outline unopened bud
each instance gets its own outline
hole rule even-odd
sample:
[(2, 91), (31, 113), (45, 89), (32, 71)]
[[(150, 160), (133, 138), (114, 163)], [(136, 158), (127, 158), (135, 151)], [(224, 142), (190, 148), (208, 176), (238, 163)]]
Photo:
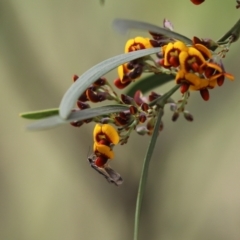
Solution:
[(179, 113), (178, 112), (174, 112), (174, 114), (172, 116), (172, 121), (176, 122), (175, 121), (179, 118)]
[(185, 112), (183, 113), (186, 120), (192, 122), (194, 120), (192, 115), (187, 111), (183, 111)]

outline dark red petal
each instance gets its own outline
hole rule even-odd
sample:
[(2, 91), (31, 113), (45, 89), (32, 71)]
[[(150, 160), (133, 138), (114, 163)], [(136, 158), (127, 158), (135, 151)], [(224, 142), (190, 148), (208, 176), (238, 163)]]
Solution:
[(99, 98), (97, 94), (90, 89), (87, 89), (86, 91), (86, 95), (89, 100), (94, 103), (95, 103), (99, 102)]
[(122, 89), (123, 89), (128, 86), (131, 82), (132, 81), (129, 81), (124, 83), (120, 82), (122, 81), (118, 78), (114, 80), (114, 84), (117, 88)]
[(95, 165), (99, 167), (103, 167), (104, 165), (104, 163), (105, 165), (108, 160), (105, 156), (100, 156), (98, 157), (97, 157), (95, 161)]
[(208, 101), (210, 97), (208, 89), (204, 88), (206, 89), (202, 89), (201, 88), (200, 93), (202, 97), (205, 101)]
[(189, 88), (189, 84), (187, 83), (183, 83), (180, 88), (181, 93), (184, 94)]
[(224, 75), (221, 75), (221, 76), (217, 78), (217, 82), (218, 86), (222, 86), (224, 82), (225, 78)]

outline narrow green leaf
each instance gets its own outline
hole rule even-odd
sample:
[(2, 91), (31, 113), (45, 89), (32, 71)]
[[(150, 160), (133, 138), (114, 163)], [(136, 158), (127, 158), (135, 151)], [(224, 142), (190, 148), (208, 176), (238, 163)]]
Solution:
[(233, 36), (233, 41), (237, 41), (240, 35), (240, 19), (239, 19), (232, 28), (217, 41), (218, 42), (223, 42), (227, 40), (230, 36)]
[(23, 118), (30, 119), (40, 119), (48, 117), (55, 115), (58, 115), (59, 111), (59, 109), (57, 108), (52, 108), (54, 109), (49, 109), (36, 111), (30, 112), (20, 113), (19, 116)]
[(173, 93), (181, 86), (176, 84), (173, 88), (166, 93), (160, 98), (158, 103), (160, 104), (161, 108), (159, 109), (159, 113), (157, 117), (153, 132), (153, 134), (150, 140), (146, 155), (145, 156), (144, 160), (140, 179), (139, 183), (138, 192), (137, 196), (135, 213), (134, 228), (134, 240), (138, 240), (139, 226), (140, 220), (140, 216), (142, 204), (144, 193), (146, 186), (149, 167), (151, 158), (157, 141), (157, 138), (159, 134), (159, 126), (160, 128), (161, 121), (163, 114), (163, 110), (165, 102), (170, 98)]
[(133, 96), (137, 90), (139, 90), (144, 94), (147, 92), (151, 91), (151, 90), (164, 84), (174, 79), (175, 77), (172, 75), (167, 74), (163, 73), (159, 73), (161, 74), (154, 74), (140, 80), (137, 80), (130, 88), (126, 90), (126, 95)]
[(64, 119), (67, 119), (75, 103), (79, 97), (89, 86), (90, 85), (99, 78), (103, 76), (110, 71), (115, 68), (122, 64), (138, 58), (139, 58), (156, 53), (162, 50), (160, 49), (162, 48), (152, 48), (150, 49), (145, 49), (119, 55), (116, 56), (108, 59), (98, 64), (91, 68), (80, 76), (70, 87), (64, 95), (62, 99), (60, 104), (59, 111), (60, 116)]
[(95, 108), (91, 108), (82, 110), (74, 111), (76, 112), (71, 112), (67, 120), (62, 119), (59, 115), (46, 118), (42, 120), (37, 121), (27, 126), (27, 130), (33, 131), (38, 130), (42, 130), (51, 128), (64, 124), (71, 122), (83, 120), (88, 119), (99, 116), (102, 116), (110, 113), (114, 113), (124, 111), (129, 109), (127, 106), (123, 105), (110, 105), (106, 106), (103, 106)]
[(113, 22), (113, 27), (121, 33), (125, 33), (130, 29), (137, 29), (149, 31), (160, 34), (162, 34), (168, 37), (172, 38), (177, 39), (186, 43), (187, 44), (192, 44), (192, 40), (185, 36), (173, 31), (151, 24), (144, 22), (132, 20), (124, 19), (115, 19)]

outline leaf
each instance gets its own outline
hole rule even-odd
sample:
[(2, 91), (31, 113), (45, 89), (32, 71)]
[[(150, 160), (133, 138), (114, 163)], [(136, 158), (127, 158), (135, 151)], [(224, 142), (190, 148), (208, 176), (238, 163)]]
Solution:
[(108, 59), (94, 66), (80, 76), (70, 87), (64, 95), (62, 99), (60, 104), (59, 111), (60, 116), (64, 119), (67, 119), (75, 103), (81, 94), (95, 81), (99, 78), (103, 76), (107, 73), (113, 69), (126, 62), (149, 55), (159, 52), (162, 48), (149, 48), (151, 49), (146, 49), (118, 55), (114, 57)]
[(103, 106), (95, 108), (91, 108), (82, 110), (74, 111), (76, 112), (71, 112), (67, 120), (62, 119), (59, 115), (46, 118), (33, 123), (28, 126), (27, 125), (27, 130), (33, 131), (38, 130), (42, 130), (52, 128), (62, 124), (65, 124), (71, 122), (89, 119), (95, 117), (105, 115), (110, 113), (114, 113), (124, 111), (129, 109), (127, 106), (123, 105), (110, 105), (106, 106)]
[(185, 36), (173, 31), (167, 30), (169, 29), (164, 28), (151, 24), (144, 22), (132, 20), (122, 19), (115, 19), (113, 22), (113, 27), (121, 33), (125, 33), (130, 29), (137, 29), (149, 31), (160, 34), (162, 34), (168, 37), (177, 39), (186, 43), (187, 44), (192, 44), (192, 40)]
[(237, 41), (240, 35), (240, 19), (239, 19), (232, 28), (217, 41), (218, 42), (223, 42), (227, 40), (230, 36), (233, 36), (233, 42)]
[(155, 74), (147, 77), (143, 79), (137, 81), (133, 84), (131, 88), (127, 89), (126, 94), (126, 95), (133, 96), (137, 90), (140, 90), (143, 94), (170, 81), (174, 79), (175, 77), (172, 75), (161, 73), (159, 74)]
[(164, 105), (166, 102), (177, 89), (179, 89), (180, 85), (176, 85), (166, 93), (159, 99), (158, 104), (159, 104), (161, 108), (159, 110), (158, 116), (156, 117), (156, 121), (151, 139), (150, 140), (146, 154), (144, 160), (141, 175), (140, 177), (138, 191), (137, 196), (135, 213), (134, 226), (134, 235), (133, 239), (136, 240), (138, 239), (139, 227), (141, 209), (142, 205), (143, 197), (146, 187), (147, 180), (149, 168), (150, 163), (155, 146), (156, 146), (157, 138), (159, 134), (159, 129), (161, 122), (162, 117), (164, 112), (163, 111)]
[(19, 116), (23, 118), (30, 119), (40, 119), (48, 117), (55, 115), (58, 115), (59, 111), (59, 109), (58, 108), (54, 108), (52, 109), (41, 110), (37, 111), (31, 112), (20, 113)]

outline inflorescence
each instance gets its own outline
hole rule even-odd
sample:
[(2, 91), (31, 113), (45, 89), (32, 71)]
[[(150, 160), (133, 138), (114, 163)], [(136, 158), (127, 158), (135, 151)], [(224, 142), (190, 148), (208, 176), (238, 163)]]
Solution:
[[(199, 91), (203, 100), (208, 101), (210, 96), (208, 91), (224, 84), (225, 77), (230, 80), (234, 80), (233, 76), (225, 71), (222, 61), (229, 49), (230, 45), (234, 39), (230, 37), (227, 41), (220, 45), (209, 39), (201, 39), (194, 36), (190, 45), (176, 39), (158, 33), (150, 32), (151, 38), (138, 37), (128, 40), (125, 46), (125, 53), (151, 48), (160, 47), (161, 51), (157, 53), (155, 58), (151, 56), (143, 57), (118, 66), (118, 77), (114, 81), (114, 85), (119, 89), (123, 89), (141, 77), (143, 73), (164, 74), (172, 75), (176, 84), (180, 85), (180, 91), (182, 95), (182, 99), (177, 102), (170, 98), (166, 102), (170, 107), (173, 112), (172, 120), (176, 121), (181, 112), (188, 121), (193, 121), (192, 115), (184, 109), (190, 95), (190, 91)], [(97, 123), (94, 129), (94, 145), (93, 149), (94, 153), (94, 159), (90, 158), (92, 166), (98, 171), (109, 170), (108, 161), (114, 158), (113, 149), (114, 145), (119, 144), (126, 144), (133, 129), (140, 135), (151, 135), (153, 130), (159, 107), (157, 100), (162, 96), (154, 91), (147, 96), (143, 96), (142, 91), (136, 91), (133, 97), (124, 94), (118, 95), (114, 90), (105, 77), (101, 77), (85, 90), (85, 92), (78, 98), (77, 105), (79, 109), (91, 108), (87, 102), (96, 103), (108, 100), (113, 101), (123, 105), (128, 106), (128, 110), (121, 112), (96, 117), (82, 121), (77, 121), (70, 123), (74, 126), (79, 127), (84, 123), (88, 123), (93, 121)], [(164, 28), (172, 31), (174, 26), (167, 20), (164, 20)], [(103, 174), (106, 178), (117, 185), (121, 184), (122, 180), (117, 184), (117, 179), (112, 178), (107, 174)], [(79, 76), (74, 76), (73, 81), (77, 80)], [(159, 130), (163, 128), (162, 123)]]

